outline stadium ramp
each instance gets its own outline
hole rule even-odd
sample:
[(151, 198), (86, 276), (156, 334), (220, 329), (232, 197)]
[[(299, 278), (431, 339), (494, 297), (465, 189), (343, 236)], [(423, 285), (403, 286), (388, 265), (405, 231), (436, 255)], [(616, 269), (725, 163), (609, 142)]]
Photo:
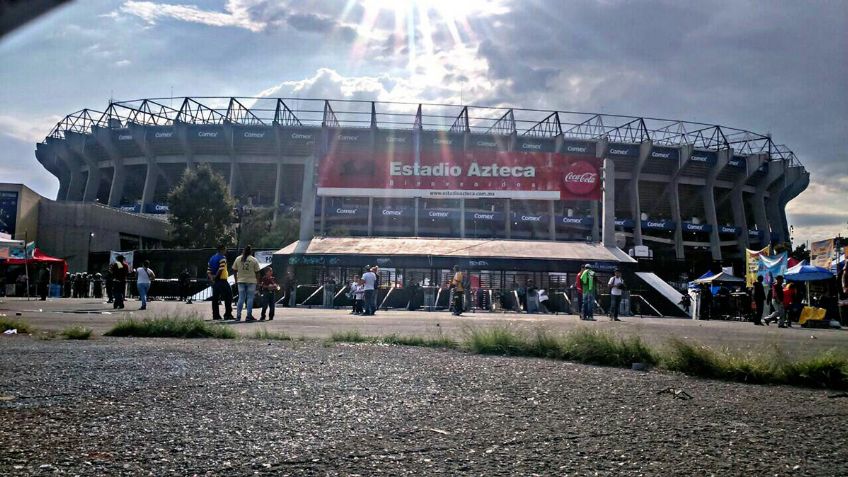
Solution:
[(690, 316), (679, 303), (682, 297), (681, 293), (658, 276), (651, 272), (635, 272), (635, 276), (643, 282), (642, 293), (652, 306), (665, 316), (686, 317)]

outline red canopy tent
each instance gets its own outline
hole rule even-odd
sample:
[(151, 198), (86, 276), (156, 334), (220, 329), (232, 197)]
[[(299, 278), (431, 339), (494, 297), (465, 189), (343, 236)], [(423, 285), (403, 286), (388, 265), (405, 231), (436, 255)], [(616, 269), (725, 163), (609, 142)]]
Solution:
[(62, 265), (62, 277), (68, 270), (67, 262), (65, 260), (49, 256), (44, 253), (39, 249), (35, 247), (32, 258), (26, 259), (12, 258), (4, 259), (3, 263), (7, 265), (45, 264), (50, 265)]

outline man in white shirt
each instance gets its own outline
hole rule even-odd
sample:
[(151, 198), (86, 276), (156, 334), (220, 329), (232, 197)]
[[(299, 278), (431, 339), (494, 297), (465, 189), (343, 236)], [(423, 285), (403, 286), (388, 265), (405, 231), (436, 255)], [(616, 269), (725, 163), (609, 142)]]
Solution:
[(610, 291), (610, 306), (609, 315), (611, 321), (621, 321), (619, 318), (619, 311), (624, 285), (620, 270), (615, 269), (613, 278), (612, 276), (608, 283)]
[(364, 282), (363, 288), (364, 292), (364, 311), (363, 316), (374, 315), (375, 311), (375, 287), (377, 279), (374, 269), (372, 269), (363, 274), (362, 279)]

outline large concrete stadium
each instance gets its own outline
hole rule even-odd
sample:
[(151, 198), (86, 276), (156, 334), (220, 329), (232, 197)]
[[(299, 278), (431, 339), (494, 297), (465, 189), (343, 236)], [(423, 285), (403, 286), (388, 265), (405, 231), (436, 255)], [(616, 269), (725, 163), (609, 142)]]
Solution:
[(680, 260), (696, 256), (713, 261), (739, 260), (745, 249), (790, 241), (785, 205), (805, 189), (810, 176), (789, 148), (774, 143), (769, 135), (723, 126), (686, 121), (589, 113), (426, 104), (283, 98), (153, 98), (109, 103), (104, 112), (85, 109), (63, 118), (35, 151), (39, 162), (60, 180), (58, 201), (93, 201), (142, 213), (167, 212), (166, 198), (185, 168), (206, 163), (227, 179), (232, 196), (255, 207), (301, 207), (301, 240), (316, 236), (433, 237), (601, 242), (628, 250), (646, 245), (654, 256)]

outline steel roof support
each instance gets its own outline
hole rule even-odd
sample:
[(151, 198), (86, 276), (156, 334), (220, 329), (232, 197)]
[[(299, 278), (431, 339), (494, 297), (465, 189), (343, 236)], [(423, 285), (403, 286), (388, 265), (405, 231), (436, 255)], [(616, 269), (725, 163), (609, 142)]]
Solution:
[(277, 99), (274, 121), (273, 120), (274, 125), (291, 126), (304, 126), (301, 122), (291, 110), (283, 101), (282, 99)]
[(227, 111), (225, 117), (225, 122), (244, 125), (265, 125), (265, 123), (259, 118), (248, 108), (236, 99), (231, 97), (229, 102)]
[(468, 107), (464, 106), (459, 115), (456, 119), (451, 127), (450, 126), (449, 132), (454, 133), (470, 133), (470, 124), (468, 114)]
[(514, 117), (514, 113), (512, 109), (510, 109), (490, 127), (486, 130), (486, 134), (507, 135), (517, 134)]
[(323, 115), (322, 123), (322, 127), (330, 127), (337, 128), (341, 126), (328, 100), (325, 100)]
[(553, 112), (545, 118), (526, 130), (523, 134), (524, 135), (536, 137), (555, 137), (563, 134), (560, 118), (558, 112)]

